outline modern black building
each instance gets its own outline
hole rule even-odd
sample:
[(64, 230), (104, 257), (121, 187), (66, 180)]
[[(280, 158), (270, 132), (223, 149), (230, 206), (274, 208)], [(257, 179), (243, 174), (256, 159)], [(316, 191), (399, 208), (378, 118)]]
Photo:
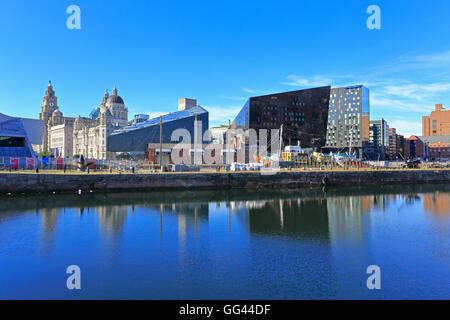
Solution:
[(254, 129), (258, 132), (259, 128), (268, 130), (268, 145), (271, 144), (270, 129), (282, 129), (282, 136), (284, 145), (299, 145), (303, 148), (308, 148), (319, 149), (325, 145), (326, 139), (327, 126), (330, 92), (331, 86), (326, 86), (315, 88), (253, 97), (248, 100), (233, 122), (231, 128), (247, 130)]

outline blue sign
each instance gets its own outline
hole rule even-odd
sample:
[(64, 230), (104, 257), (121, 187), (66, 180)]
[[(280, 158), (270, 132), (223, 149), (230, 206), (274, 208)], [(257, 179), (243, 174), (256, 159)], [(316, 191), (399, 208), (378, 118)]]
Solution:
[(47, 157), (43, 157), (42, 160), (43, 165), (44, 164), (48, 164), (49, 162), (49, 158)]

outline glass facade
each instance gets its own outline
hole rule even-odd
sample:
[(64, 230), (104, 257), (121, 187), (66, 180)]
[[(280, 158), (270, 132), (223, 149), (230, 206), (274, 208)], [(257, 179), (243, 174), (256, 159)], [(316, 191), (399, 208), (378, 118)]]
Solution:
[(312, 148), (317, 149), (322, 147), (325, 143), (327, 125), (330, 90), (330, 86), (322, 87), (254, 97), (249, 99), (239, 113), (233, 122), (232, 129), (254, 129), (258, 132), (259, 128), (268, 130), (268, 141), (270, 141), (270, 129), (282, 129), (284, 145), (299, 145), (304, 148)]
[(250, 122), (249, 123), (250, 105), (250, 100), (248, 100), (238, 114), (235, 119), (233, 123), (232, 128), (237, 129), (241, 129), (245, 130), (249, 128)]
[(9, 157), (30, 157), (34, 154), (31, 143), (42, 143), (43, 127), (43, 121), (39, 120), (29, 119), (10, 117), (0, 113), (0, 158), (7, 162)]
[(369, 118), (370, 112), (369, 93), (369, 89), (361, 85), (336, 88), (331, 89), (330, 95), (329, 110), (327, 125), (327, 131), (325, 148), (328, 150), (337, 152), (337, 151), (350, 148), (358, 150), (361, 157), (364, 152), (364, 149), (368, 147), (369, 141)]
[(384, 119), (378, 120), (370, 121), (370, 152), (371, 150), (370, 157), (373, 159), (380, 159), (384, 160), (386, 158), (389, 148), (389, 127), (387, 123)]
[(0, 147), (25, 147), (25, 138), (15, 137), (10, 137), (0, 136)]

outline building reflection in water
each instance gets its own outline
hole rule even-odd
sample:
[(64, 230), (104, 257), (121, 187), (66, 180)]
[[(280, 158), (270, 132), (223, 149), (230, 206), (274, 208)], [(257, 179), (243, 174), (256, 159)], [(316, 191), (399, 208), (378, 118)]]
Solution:
[(41, 248), (43, 256), (48, 256), (52, 249), (55, 238), (55, 233), (59, 215), (62, 210), (59, 208), (44, 208), (37, 211), (40, 215), (41, 225)]
[[(376, 195), (340, 196), (335, 196), (327, 197), (329, 225), (330, 227), (330, 235), (333, 241), (337, 241), (341, 239), (354, 241), (363, 239), (363, 234), (369, 230), (371, 220), (370, 213), (376, 210), (382, 214), (388, 213), (387, 206), (395, 206), (398, 212), (407, 206), (421, 200), (420, 195), (414, 194)], [(369, 229), (364, 231), (364, 228)]]
[(160, 241), (162, 241), (164, 230), (164, 220), (175, 217), (177, 222), (177, 231), (179, 254), (183, 256), (186, 245), (186, 240), (188, 232), (193, 230), (196, 238), (197, 237), (199, 225), (208, 224), (209, 214), (209, 203), (183, 202), (181, 203), (163, 203), (152, 205), (146, 205), (142, 207), (153, 209), (155, 212), (159, 212), (159, 222), (160, 226), (159, 230), (160, 236)]
[(288, 235), (297, 237), (312, 238), (328, 238), (328, 229), (327, 200), (323, 199), (314, 199), (316, 200), (295, 198), (293, 199), (286, 199), (262, 201), (246, 203), (249, 205), (247, 209), (248, 219), (248, 227), (250, 233), (277, 235)]
[(176, 215), (178, 226), (178, 235), (180, 239), (185, 239), (186, 235), (188, 229), (193, 229), (197, 232), (199, 223), (207, 223), (209, 215), (209, 208), (208, 203), (164, 203), (156, 205), (149, 205), (145, 206), (161, 213), (161, 227), (164, 224), (163, 220), (165, 215), (169, 215), (171, 216)]
[(439, 217), (442, 217), (450, 215), (450, 193), (445, 193), (436, 192), (432, 193), (423, 194), (422, 200), (423, 202), (423, 207), (425, 212), (432, 213)]
[(124, 205), (122, 206), (100, 206), (96, 208), (96, 212), (99, 220), (101, 229), (105, 235), (116, 241), (120, 233), (123, 229), (125, 225), (127, 218), (129, 206)]
[(365, 207), (370, 207), (370, 198), (353, 196), (354, 197), (331, 197), (327, 198), (327, 207), (329, 223), (329, 231), (332, 239), (334, 240), (350, 238), (354, 240), (362, 240), (363, 226), (362, 215)]
[[(129, 213), (141, 208), (149, 208), (159, 214), (159, 224), (160, 237), (164, 231), (164, 219), (171, 216), (175, 218), (177, 222), (179, 247), (181, 251), (185, 246), (188, 233), (193, 232), (196, 238), (199, 232), (199, 225), (209, 225), (210, 204), (216, 203), (216, 208), (212, 207), (214, 211), (222, 210), (222, 205), (225, 204), (228, 216), (227, 222), (228, 232), (232, 232), (233, 227), (232, 221), (239, 223), (251, 234), (281, 235), (299, 238), (307, 238), (326, 239), (333, 244), (342, 241), (350, 241), (356, 244), (363, 241), (364, 234), (370, 231), (370, 214), (374, 209), (384, 214), (388, 205), (395, 205), (400, 210), (406, 206), (422, 201), (424, 210), (437, 216), (444, 216), (450, 214), (450, 194), (436, 191), (432, 193), (425, 193), (421, 195), (414, 193), (383, 195), (345, 195), (339, 196), (324, 194), (318, 194), (312, 197), (295, 197), (292, 193), (280, 199), (263, 200), (260, 193), (257, 200), (233, 201), (227, 201), (223, 198), (212, 203), (207, 200), (195, 202), (191, 201), (172, 203), (170, 199), (162, 203), (120, 202), (125, 204), (113, 205), (102, 204), (96, 207), (95, 202), (89, 207), (78, 207), (80, 217), (90, 210), (96, 214), (100, 222), (101, 230), (108, 240), (117, 241), (121, 231), (125, 228)], [(45, 253), (51, 250), (57, 228), (58, 216), (66, 209), (56, 208), (37, 209), (41, 222), (42, 251)], [(272, 196), (267, 192), (268, 197)]]

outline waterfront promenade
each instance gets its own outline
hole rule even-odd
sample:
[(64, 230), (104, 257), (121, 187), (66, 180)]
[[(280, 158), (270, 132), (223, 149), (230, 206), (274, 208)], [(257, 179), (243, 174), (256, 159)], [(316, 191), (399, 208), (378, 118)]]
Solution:
[(60, 173), (44, 172), (40, 173), (30, 172), (6, 172), (0, 173), (0, 193), (22, 193), (26, 192), (63, 193), (139, 190), (155, 190), (159, 191), (168, 190), (207, 189), (235, 189), (244, 188), (248, 189), (271, 188), (295, 188), (311, 186), (340, 185), (387, 184), (410, 183), (450, 183), (450, 169), (434, 169), (370, 170), (365, 170), (308, 170), (252, 172), (248, 171), (238, 172), (202, 172), (134, 174), (128, 173), (109, 173), (101, 172), (81, 173), (76, 172)]

